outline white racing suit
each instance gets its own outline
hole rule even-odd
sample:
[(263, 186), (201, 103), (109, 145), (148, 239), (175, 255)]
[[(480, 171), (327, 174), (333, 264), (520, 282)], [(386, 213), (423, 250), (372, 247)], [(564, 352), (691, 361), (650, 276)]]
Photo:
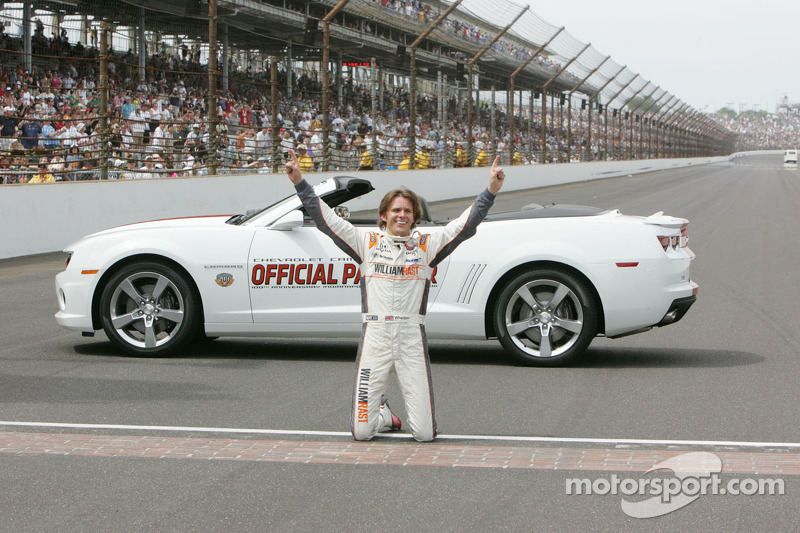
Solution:
[(358, 351), (351, 420), (351, 429), (355, 440), (369, 440), (382, 428), (380, 405), (385, 394), (390, 372), (395, 370), (406, 406), (408, 427), (417, 441), (432, 441), (437, 434), (428, 350), (424, 324), (430, 282), (434, 268), (462, 242), (472, 236), (494, 202), (495, 196), (486, 189), (463, 214), (435, 233), (421, 233), (417, 230), (405, 244), (375, 231), (360, 230), (334, 213), (315, 193), (307, 182), (303, 181), (295, 187), (299, 197), (318, 228), (360, 265), (360, 283), (362, 298), (362, 336)]

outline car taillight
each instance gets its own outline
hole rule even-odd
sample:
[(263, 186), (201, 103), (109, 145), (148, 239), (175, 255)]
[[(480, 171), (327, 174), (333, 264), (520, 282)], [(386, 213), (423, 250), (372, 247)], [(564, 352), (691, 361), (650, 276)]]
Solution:
[(73, 252), (69, 252), (65, 260), (65, 267), (68, 267), (70, 263), (73, 254), (71, 253)]
[(684, 248), (688, 246), (688, 234), (687, 227), (683, 225), (680, 236), (676, 235), (669, 236), (661, 235), (657, 237), (664, 251), (666, 252), (670, 250), (677, 250), (680, 248)]

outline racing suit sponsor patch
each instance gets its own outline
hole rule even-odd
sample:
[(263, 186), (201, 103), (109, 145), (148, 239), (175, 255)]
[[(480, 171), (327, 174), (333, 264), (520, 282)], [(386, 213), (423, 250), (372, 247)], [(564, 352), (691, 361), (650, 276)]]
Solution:
[(394, 276), (412, 276), (416, 277), (420, 275), (420, 266), (418, 265), (407, 266), (397, 265), (389, 265), (382, 263), (376, 263), (374, 266), (374, 272), (377, 274), (382, 274)]
[(362, 368), (359, 374), (359, 379), (357, 391), (357, 419), (359, 423), (368, 423), (368, 402), (369, 382), (371, 370), (368, 368)]

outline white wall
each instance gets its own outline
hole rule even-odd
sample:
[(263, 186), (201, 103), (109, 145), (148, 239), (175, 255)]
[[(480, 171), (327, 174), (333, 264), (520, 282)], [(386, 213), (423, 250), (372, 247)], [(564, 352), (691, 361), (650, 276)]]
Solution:
[[(0, 189), (0, 259), (62, 250), (68, 244), (87, 234), (118, 225), (146, 220), (197, 215), (234, 214), (264, 206), (293, 193), (293, 187), (284, 175), (254, 175), (182, 178), (147, 180), (70, 182), (34, 185), (3, 185)], [(528, 189), (729, 160), (729, 156), (713, 158), (678, 159), (580, 163), (506, 167), (507, 176), (504, 191)], [(488, 184), (488, 168), (357, 172), (358, 176), (370, 179), (376, 189), (367, 199), (351, 205), (356, 209), (374, 209), (385, 192), (401, 185), (412, 189), (431, 201), (474, 196)], [(314, 184), (342, 172), (307, 174), (309, 181)]]

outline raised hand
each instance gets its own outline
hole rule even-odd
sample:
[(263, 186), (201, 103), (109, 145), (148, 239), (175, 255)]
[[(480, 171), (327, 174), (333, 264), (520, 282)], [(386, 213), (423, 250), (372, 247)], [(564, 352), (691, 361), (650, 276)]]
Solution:
[(303, 179), (302, 175), (300, 171), (300, 166), (298, 158), (293, 150), (288, 150), (291, 157), (290, 160), (285, 163), (285, 171), (294, 185), (300, 184)]
[(497, 194), (500, 190), (504, 182), (505, 176), (504, 171), (502, 167), (497, 166), (500, 158), (499, 154), (492, 164), (490, 171), (490, 180), (488, 188), (492, 194)]

